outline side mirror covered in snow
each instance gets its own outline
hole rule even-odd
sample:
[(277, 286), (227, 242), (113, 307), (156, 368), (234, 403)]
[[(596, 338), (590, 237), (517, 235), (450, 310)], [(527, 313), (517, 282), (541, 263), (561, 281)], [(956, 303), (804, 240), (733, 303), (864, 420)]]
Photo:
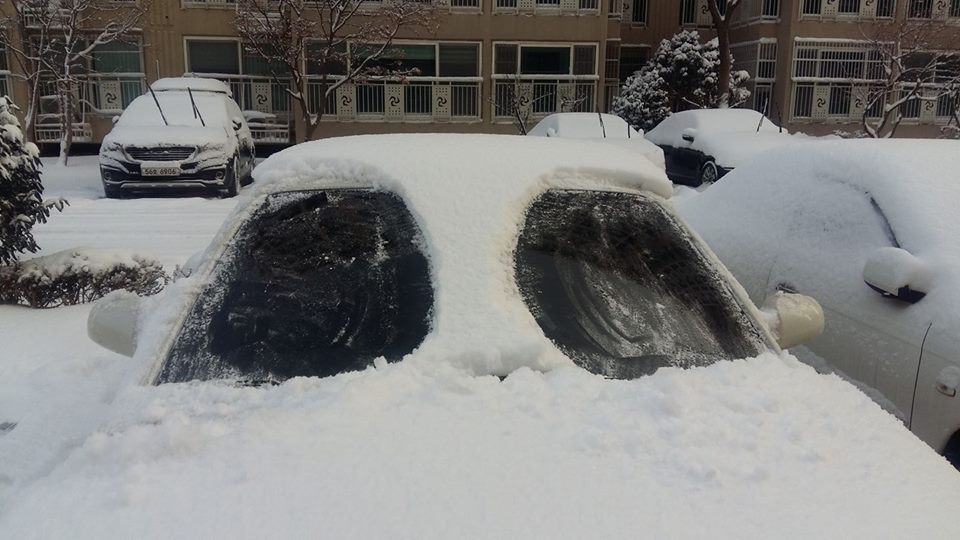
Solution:
[(111, 119), (113, 125), (116, 125), (120, 118), (120, 116), (113, 116)]
[(687, 128), (682, 131), (681, 136), (682, 140), (689, 142), (693, 142), (695, 139), (697, 134), (697, 130), (692, 128)]
[(820, 335), (824, 328), (824, 315), (821, 305), (814, 299), (804, 295), (781, 292), (777, 292), (766, 299), (761, 310), (768, 316), (768, 322), (777, 339), (779, 346), (785, 349), (801, 344)]
[(231, 121), (232, 121), (232, 126), (234, 130), (239, 130), (241, 129), (243, 125), (243, 121), (241, 118), (237, 117), (233, 117)]
[(128, 356), (133, 356), (136, 349), (137, 327), (140, 309), (140, 297), (128, 291), (116, 291), (104, 297), (94, 305), (88, 317), (87, 326), (88, 335), (92, 341), (111, 351)]
[(929, 272), (927, 267), (915, 256), (903, 249), (894, 247), (885, 247), (879, 249), (872, 254), (864, 265), (863, 278), (867, 285), (884, 296), (897, 299), (911, 303), (916, 303), (925, 297), (929, 279)]

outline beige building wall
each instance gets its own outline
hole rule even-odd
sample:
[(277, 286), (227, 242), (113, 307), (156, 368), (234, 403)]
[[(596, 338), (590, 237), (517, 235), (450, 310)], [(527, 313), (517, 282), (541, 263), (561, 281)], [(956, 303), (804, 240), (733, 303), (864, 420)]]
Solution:
[[(414, 77), (400, 85), (381, 81), (382, 89), (347, 87), (353, 106), (326, 115), (318, 134), (322, 136), (392, 132), (461, 132), (518, 133), (516, 111), (530, 124), (548, 113), (562, 110), (605, 111), (623, 81), (659, 44), (682, 28), (699, 30), (704, 40), (713, 36), (709, 16), (703, 17), (704, 0), (477, 0), (474, 8), (441, 7), (436, 31), (429, 35), (401, 34), (398, 43), (475, 43), (479, 45), (478, 75), (470, 81)], [(857, 129), (853, 113), (845, 115), (837, 88), (854, 82), (834, 78), (798, 77), (797, 50), (836, 51), (857, 49), (855, 42), (884, 24), (893, 24), (906, 18), (908, 0), (869, 0), (870, 5), (893, 1), (892, 17), (878, 17), (870, 13), (845, 14), (831, 13), (826, 0), (746, 0), (731, 32), (737, 66), (751, 73), (754, 96), (746, 105), (761, 110), (790, 129), (816, 134)], [(122, 93), (126, 102), (159, 77), (181, 76), (191, 71), (185, 45), (189, 39), (237, 41), (234, 5), (223, 0), (153, 0), (139, 36), (139, 72), (117, 77), (105, 74), (84, 87), (86, 101), (99, 105), (86, 107), (78, 129), (79, 141), (98, 142), (111, 127), (111, 119), (123, 107), (103, 108), (106, 93)], [(494, 72), (496, 44), (572, 47), (595, 46), (595, 62), (591, 72), (558, 76), (508, 76)], [(255, 131), (263, 142), (282, 142), (290, 139), (287, 126), (303, 129), (280, 105), (279, 90), (264, 78), (241, 72), (227, 77), (241, 106), (275, 116), (255, 120)], [(945, 118), (925, 114), (902, 124), (899, 136), (936, 136)], [(960, 11), (953, 13), (949, 10), (936, 16), (945, 37), (940, 49), (954, 50), (960, 47)], [(8, 72), (16, 68), (8, 57), (6, 66), (0, 65), (0, 82), (19, 104), (26, 104), (26, 87)], [(496, 105), (510, 102), (510, 95), (533, 103), (518, 111)], [(388, 95), (400, 98), (399, 108), (369, 102), (387, 99)], [(821, 14), (803, 14), (803, 6), (822, 5)], [(42, 131), (48, 140), (58, 139), (54, 125)], [(424, 105), (412, 113), (408, 104), (420, 96)], [(443, 100), (460, 103), (460, 115), (450, 112), (456, 104), (438, 105)], [(826, 109), (812, 106), (810, 102), (828, 100)], [(470, 0), (441, 0), (448, 4), (469, 4)], [(368, 111), (360, 112), (365, 98)], [(343, 91), (336, 96), (338, 102), (344, 99)], [(383, 112), (369, 114), (379, 106)]]

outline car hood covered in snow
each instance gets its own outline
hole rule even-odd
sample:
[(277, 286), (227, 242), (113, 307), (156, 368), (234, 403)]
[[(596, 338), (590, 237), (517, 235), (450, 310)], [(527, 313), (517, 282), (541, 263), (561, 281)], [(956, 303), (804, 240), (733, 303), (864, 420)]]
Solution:
[(225, 128), (221, 126), (164, 126), (160, 127), (152, 126), (147, 127), (133, 126), (115, 126), (104, 139), (101, 146), (105, 148), (111, 148), (116, 145), (139, 147), (185, 146), (211, 147), (228, 148), (235, 144), (235, 138), (230, 136)]
[(162, 294), (148, 299), (141, 322), (144, 334), (135, 358), (118, 364), (117, 386), (82, 397), (97, 404), (82, 424), (98, 426), (91, 434), (64, 422), (21, 426), (0, 440), (0, 538), (246, 538), (319, 536), (337, 538), (623, 538), (894, 537), (952, 538), (960, 496), (960, 475), (856, 389), (834, 376), (822, 376), (787, 355), (773, 354), (686, 370), (667, 368), (635, 381), (606, 380), (576, 367), (548, 343), (519, 298), (511, 272), (512, 251), (525, 208), (537, 194), (551, 187), (634, 190), (669, 196), (671, 186), (660, 169), (624, 150), (604, 146), (584, 156), (575, 142), (513, 137), (427, 135), (344, 138), (300, 145), (269, 158), (256, 172), (258, 186), (227, 222), (213, 245), (222, 245), (259, 199), (274, 191), (369, 185), (398, 193), (422, 228), (437, 291), (432, 336), (403, 361), (322, 379), (296, 378), (275, 386), (240, 387), (214, 382), (138, 386), (201, 282), (209, 259), (195, 276), (175, 282)]

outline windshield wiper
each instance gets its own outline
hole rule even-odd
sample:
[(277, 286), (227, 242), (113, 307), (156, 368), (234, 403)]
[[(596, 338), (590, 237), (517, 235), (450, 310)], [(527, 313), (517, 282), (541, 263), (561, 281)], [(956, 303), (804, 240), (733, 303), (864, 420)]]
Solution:
[(152, 88), (153, 87), (147, 86), (151, 94), (160, 114), (163, 121), (166, 126), (169, 126), (169, 123), (166, 118), (161, 107), (157, 97), (155, 93)]
[(194, 117), (199, 119), (203, 127), (206, 126), (202, 116), (192, 94), (192, 90), (187, 86), (188, 93), (193, 109)]

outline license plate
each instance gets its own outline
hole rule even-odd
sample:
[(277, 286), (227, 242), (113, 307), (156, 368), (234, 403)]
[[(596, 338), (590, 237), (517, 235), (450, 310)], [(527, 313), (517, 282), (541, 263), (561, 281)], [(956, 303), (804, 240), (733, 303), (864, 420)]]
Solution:
[(181, 173), (180, 167), (142, 167), (142, 176), (179, 176)]

